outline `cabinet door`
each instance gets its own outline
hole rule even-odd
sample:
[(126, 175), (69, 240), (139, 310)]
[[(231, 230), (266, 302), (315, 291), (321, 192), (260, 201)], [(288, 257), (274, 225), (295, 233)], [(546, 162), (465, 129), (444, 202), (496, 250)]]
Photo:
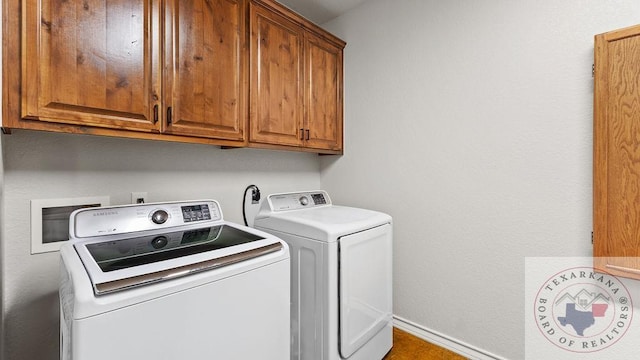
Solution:
[(152, 20), (152, 14), (157, 11), (157, 0), (85, 0), (81, 1), (55, 0), (50, 1), (24, 0), (22, 91), (22, 118), (53, 122), (147, 131), (159, 130), (159, 126), (154, 120), (154, 107), (160, 100), (158, 28), (157, 19)]
[(301, 146), (303, 131), (303, 95), (302, 91), (303, 79), (303, 29), (295, 23), (278, 14), (274, 13), (254, 4), (250, 4), (250, 63), (251, 69), (250, 116), (250, 141), (278, 145)]
[(594, 264), (597, 269), (621, 276), (640, 279), (640, 26), (595, 36), (594, 141)]
[(244, 140), (244, 125), (247, 119), (246, 102), (246, 82), (243, 77), (246, 73), (246, 51), (243, 51), (245, 32), (245, 0), (173, 0), (166, 3), (166, 71), (165, 106), (163, 113), (167, 117), (165, 133), (239, 140)]
[(305, 133), (306, 146), (319, 149), (342, 150), (342, 126), (343, 122), (342, 87), (342, 67), (343, 53), (342, 49), (312, 34), (307, 34), (305, 45), (306, 63), (306, 75), (305, 98), (306, 120)]

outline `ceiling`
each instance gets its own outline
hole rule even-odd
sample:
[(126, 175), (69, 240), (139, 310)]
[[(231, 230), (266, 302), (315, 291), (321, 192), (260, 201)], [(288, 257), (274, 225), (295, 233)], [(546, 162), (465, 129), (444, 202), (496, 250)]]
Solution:
[(312, 21), (318, 24), (324, 23), (342, 14), (366, 1), (367, 0), (279, 0), (279, 2), (283, 4)]

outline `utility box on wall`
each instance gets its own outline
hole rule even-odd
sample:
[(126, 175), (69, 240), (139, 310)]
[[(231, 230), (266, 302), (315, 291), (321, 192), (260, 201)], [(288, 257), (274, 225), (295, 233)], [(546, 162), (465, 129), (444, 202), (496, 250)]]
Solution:
[(109, 196), (98, 196), (96, 197), (65, 198), (57, 199), (41, 199), (31, 200), (31, 254), (45, 253), (46, 252), (58, 251), (61, 245), (69, 239), (69, 218), (71, 213), (80, 208), (107, 206), (110, 202)]

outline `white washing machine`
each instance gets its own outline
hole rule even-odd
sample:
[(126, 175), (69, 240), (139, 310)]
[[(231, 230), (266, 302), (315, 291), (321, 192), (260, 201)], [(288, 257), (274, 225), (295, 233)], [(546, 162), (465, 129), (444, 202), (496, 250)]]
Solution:
[(392, 220), (390, 216), (376, 211), (333, 205), (327, 193), (323, 191), (271, 194), (263, 203), (254, 221), (254, 227), (277, 236), (289, 244), (291, 255), (291, 331), (292, 341), (291, 358), (309, 360), (381, 360), (392, 347)]
[(165, 360), (258, 359), (281, 360), (290, 357), (290, 258), (287, 244), (270, 234), (224, 221), (219, 204), (211, 200), (81, 209), (72, 213), (70, 220), (70, 241), (61, 248), (60, 320), (61, 324), (61, 360)]

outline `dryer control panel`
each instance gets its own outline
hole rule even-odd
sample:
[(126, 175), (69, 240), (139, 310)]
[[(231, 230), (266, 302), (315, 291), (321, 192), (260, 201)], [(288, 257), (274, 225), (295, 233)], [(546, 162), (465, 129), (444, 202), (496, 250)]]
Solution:
[(297, 210), (307, 208), (312, 208), (331, 205), (331, 201), (328, 195), (325, 191), (309, 191), (307, 192), (286, 193), (280, 194), (273, 194), (268, 197), (268, 203), (271, 211), (280, 211)]

